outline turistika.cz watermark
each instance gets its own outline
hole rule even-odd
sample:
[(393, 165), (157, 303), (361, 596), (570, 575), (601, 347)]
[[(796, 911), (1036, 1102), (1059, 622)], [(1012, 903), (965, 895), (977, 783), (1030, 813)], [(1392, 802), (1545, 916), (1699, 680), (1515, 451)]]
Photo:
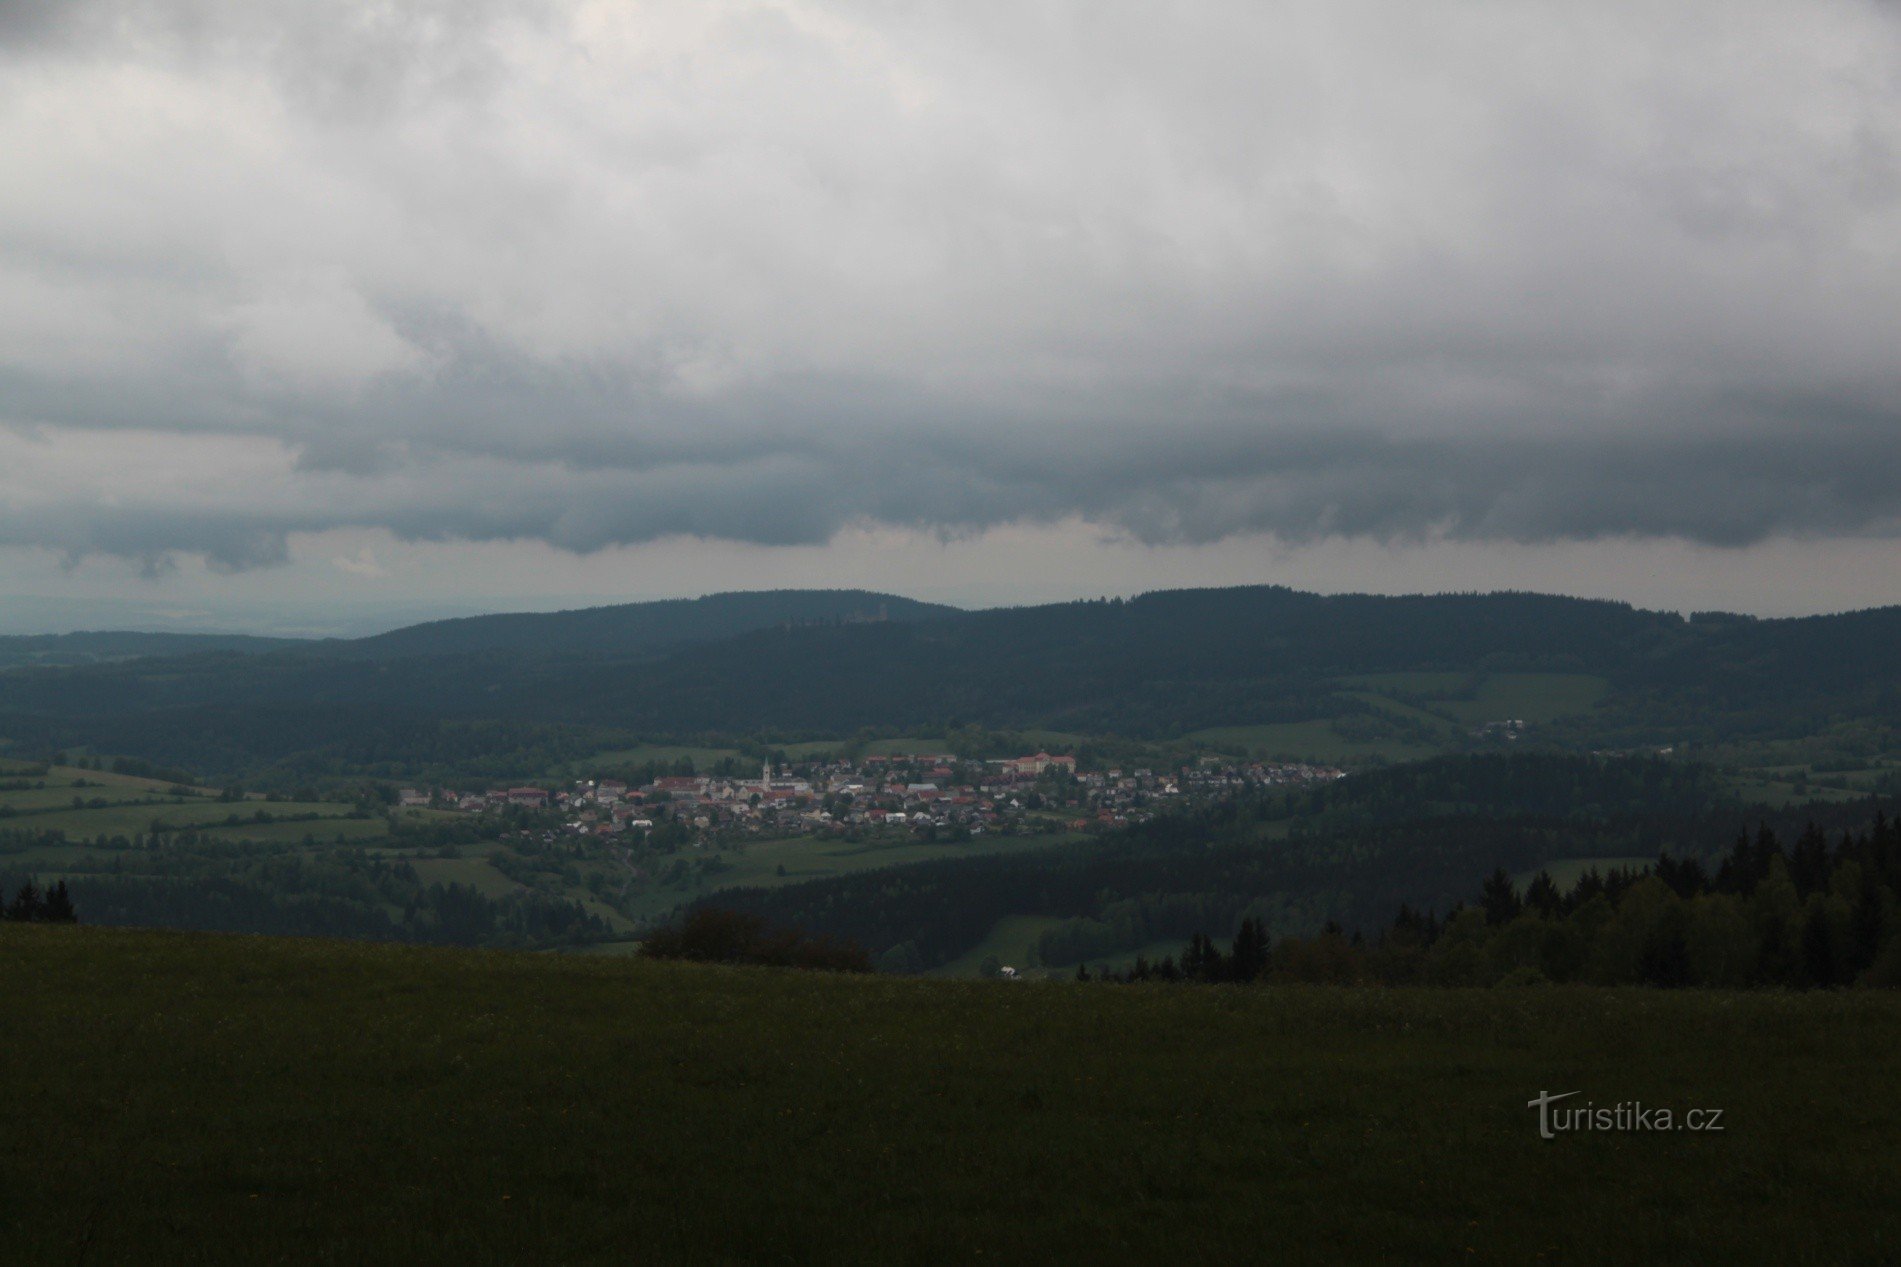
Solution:
[(1725, 1129), (1723, 1119), (1725, 1110), (1718, 1108), (1694, 1108), (1679, 1113), (1671, 1109), (1646, 1106), (1639, 1101), (1620, 1102), (1605, 1107), (1588, 1100), (1578, 1104), (1560, 1104), (1582, 1094), (1575, 1091), (1555, 1094), (1543, 1091), (1525, 1106), (1537, 1109), (1540, 1137), (1553, 1140), (1560, 1134), (1595, 1132), (1664, 1132), (1687, 1131), (1719, 1133)]

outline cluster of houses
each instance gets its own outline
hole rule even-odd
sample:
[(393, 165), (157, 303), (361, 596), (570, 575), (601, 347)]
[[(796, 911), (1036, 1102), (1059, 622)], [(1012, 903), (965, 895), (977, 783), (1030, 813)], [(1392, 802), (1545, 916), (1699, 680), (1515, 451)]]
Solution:
[(686, 775), (660, 777), (641, 787), (613, 778), (579, 781), (563, 789), (522, 786), (463, 793), (405, 788), (401, 802), (483, 813), (514, 807), (560, 814), (570, 832), (598, 835), (645, 831), (672, 822), (701, 835), (780, 836), (861, 829), (979, 834), (1033, 829), (1102, 830), (1145, 820), (1166, 807), (1230, 795), (1249, 788), (1313, 784), (1343, 777), (1341, 770), (1318, 765), (1210, 762), (1168, 770), (1110, 768), (1079, 773), (1074, 755), (1040, 753), (1002, 760), (968, 761), (945, 754), (865, 757), (850, 761), (817, 761), (774, 770), (767, 762), (756, 778)]

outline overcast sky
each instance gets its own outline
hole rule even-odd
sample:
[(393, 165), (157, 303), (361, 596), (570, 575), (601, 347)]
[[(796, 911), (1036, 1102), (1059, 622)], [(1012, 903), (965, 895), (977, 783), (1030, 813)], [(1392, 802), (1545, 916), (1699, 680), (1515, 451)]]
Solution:
[(1796, 613), (1901, 601), (1901, 11), (1883, 4), (1022, 3), (613, 3), (0, 0), (0, 564), (1, 628), (108, 622), (70, 614), (136, 609), (140, 623), (294, 623), (789, 584), (867, 585), (969, 604), (1253, 580), (1331, 589), (1544, 588), (1656, 605)]

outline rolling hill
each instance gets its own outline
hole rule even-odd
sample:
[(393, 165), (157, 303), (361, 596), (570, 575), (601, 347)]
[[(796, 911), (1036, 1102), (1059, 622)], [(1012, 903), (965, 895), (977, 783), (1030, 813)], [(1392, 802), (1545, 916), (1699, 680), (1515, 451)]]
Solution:
[(962, 613), (860, 592), (721, 595), (691, 602), (436, 622), (367, 640), (0, 673), (0, 733), (18, 751), (79, 744), (227, 773), (382, 735), (381, 760), (450, 726), (484, 722), (512, 728), (552, 727), (660, 738), (716, 734), (830, 739), (877, 727), (933, 735), (960, 724), (1171, 740), (1212, 733), (1270, 752), (1331, 742), (1342, 757), (1456, 750), (1489, 721), (1530, 718), (1536, 743), (1576, 748), (1826, 738), (1846, 752), (1893, 749), (1901, 711), (1901, 607), (1798, 620), (1692, 619), (1610, 603), (1518, 593), (1402, 597), (1322, 596), (1275, 587), (1245, 587)]
[(325, 644), (339, 654), (382, 659), (489, 652), (564, 653), (622, 656), (652, 654), (689, 644), (725, 639), (756, 630), (787, 626), (919, 621), (954, 615), (958, 609), (892, 595), (858, 590), (779, 590), (719, 593), (692, 599), (664, 600), (544, 613), (504, 613), (427, 622), (368, 637)]

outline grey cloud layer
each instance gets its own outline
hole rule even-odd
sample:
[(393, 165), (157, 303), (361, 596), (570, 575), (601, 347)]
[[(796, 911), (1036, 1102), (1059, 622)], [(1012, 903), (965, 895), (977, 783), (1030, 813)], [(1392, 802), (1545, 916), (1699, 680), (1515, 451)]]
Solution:
[[(530, 537), (580, 551), (678, 534), (809, 544), (865, 520), (956, 533), (1077, 516), (1148, 542), (1203, 542), (1240, 532), (1547, 541), (1637, 534), (1737, 545), (1776, 535), (1892, 533), (1901, 519), (1901, 132), (1901, 27), (1882, 6), (1720, 6), (1423, 11), (1405, 4), (915, 6), (835, 4), (307, 6), (197, 2), (0, 6), (0, 149), (12, 156), (0, 195), (0, 542), (147, 558), (194, 550), (229, 568), (281, 560), (287, 533), (364, 524), (418, 539)], [(145, 478), (127, 482), (112, 464), (133, 451)]]

